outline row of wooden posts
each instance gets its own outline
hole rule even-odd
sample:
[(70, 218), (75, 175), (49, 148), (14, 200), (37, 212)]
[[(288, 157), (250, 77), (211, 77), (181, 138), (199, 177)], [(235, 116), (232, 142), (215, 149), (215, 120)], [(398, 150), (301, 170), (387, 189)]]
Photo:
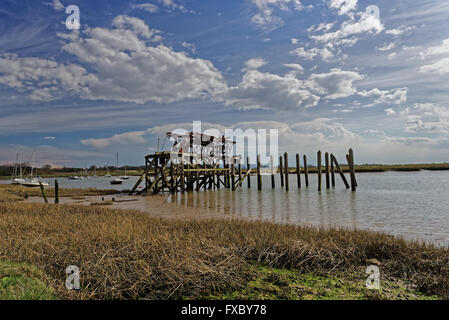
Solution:
[[(54, 202), (55, 204), (59, 204), (59, 185), (58, 180), (55, 180), (55, 186), (54, 190), (55, 198)], [(48, 200), (46, 194), (45, 189), (42, 183), (40, 182), (39, 182), (41, 193), (43, 198), (46, 204), (47, 202), (48, 204)]]
[[(327, 152), (324, 154), (325, 162), (324, 174), (325, 173), (326, 188), (335, 187), (335, 169), (339, 173), (342, 180), (346, 187), (352, 189), (352, 191), (356, 191), (357, 183), (355, 175), (354, 160), (353, 150), (351, 148), (346, 156), (349, 169), (350, 179), (350, 184), (349, 184), (339, 163), (334, 155)], [(289, 176), (290, 172), (289, 167), (288, 153), (286, 152), (283, 157), (279, 156), (279, 170), (281, 185), (284, 189), (289, 190)], [(322, 176), (323, 172), (322, 161), (322, 152), (318, 150), (317, 156), (318, 191), (322, 191)], [(301, 189), (301, 178), (300, 155), (296, 153), (296, 165), (297, 187)], [(309, 173), (308, 169), (307, 156), (303, 155), (303, 173), (306, 187), (309, 187)], [(262, 189), (261, 167), (259, 154), (257, 157), (257, 180), (258, 190)], [(273, 172), (271, 175), (271, 182), (272, 188), (275, 188), (275, 176)], [(252, 187), (248, 178), (248, 188)], [(273, 168), (273, 160), (271, 157), (271, 163)], [(247, 162), (249, 165), (249, 161), (247, 158)], [(231, 170), (232, 175), (233, 170)]]
[[(167, 192), (210, 190), (222, 187), (235, 190), (242, 186), (246, 178), (248, 188), (252, 188), (250, 176), (254, 171), (251, 167), (249, 157), (246, 158), (246, 172), (243, 172), (241, 158), (233, 157), (229, 163), (224, 158), (222, 168), (217, 162), (211, 165), (192, 161), (175, 163), (171, 161), (173, 154), (169, 152), (162, 152), (146, 156), (146, 169), (129, 193), (136, 194)], [(350, 175), (350, 185), (344, 173), (335, 156), (326, 152), (324, 156), (325, 164), (323, 169), (321, 150), (317, 154), (318, 191), (322, 191), (322, 174), (325, 174), (326, 189), (335, 187), (335, 173), (340, 174), (342, 180), (346, 187), (356, 191), (357, 184), (354, 169), (354, 155), (351, 148), (346, 156)], [(286, 190), (290, 189), (289, 180), (290, 175), (288, 153), (284, 153), (283, 157), (279, 156), (279, 170), (281, 185)], [(303, 167), (301, 171), (300, 155), (296, 153), (296, 172), (298, 188), (301, 188), (301, 175), (304, 175), (305, 187), (309, 187), (309, 171), (306, 154), (303, 158)], [(262, 174), (260, 156), (258, 154), (256, 163), (257, 189), (262, 190)], [(271, 186), (275, 188), (275, 173), (273, 169), (273, 161), (271, 157)], [(139, 191), (136, 191), (140, 183), (145, 180), (145, 187)], [(189, 157), (198, 156), (191, 154), (181, 154), (182, 158), (185, 156)]]

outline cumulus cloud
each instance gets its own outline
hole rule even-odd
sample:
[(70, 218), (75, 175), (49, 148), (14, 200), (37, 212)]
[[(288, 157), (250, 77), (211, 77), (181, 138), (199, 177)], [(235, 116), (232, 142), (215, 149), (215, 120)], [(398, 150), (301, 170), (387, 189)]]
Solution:
[(251, 17), (251, 22), (258, 27), (267, 31), (271, 31), (282, 26), (285, 23), (282, 19), (274, 14), (274, 9), (279, 9), (284, 11), (295, 10), (300, 11), (304, 8), (300, 0), (250, 0), (256, 6), (258, 13)]
[(397, 45), (393, 42), (389, 43), (387, 43), (377, 49), (380, 51), (389, 51), (395, 48), (396, 46)]
[(443, 133), (449, 133), (449, 108), (438, 104), (428, 103), (419, 103), (414, 105), (414, 107), (405, 109), (402, 114), (406, 116), (406, 120), (404, 128), (406, 132), (414, 133), (418, 132)]
[(250, 59), (244, 63), (245, 67), (241, 70), (244, 72), (257, 69), (267, 64), (266, 60), (262, 59), (264, 58), (256, 57), (258, 58), (254, 58)]
[(328, 61), (334, 57), (334, 55), (331, 50), (330, 51), (327, 47), (321, 48), (323, 49), (317, 48), (313, 48), (309, 50), (306, 51), (304, 47), (300, 47), (290, 51), (290, 54), (296, 56), (301, 57), (307, 60), (313, 60), (316, 56), (320, 56), (324, 61)]
[(395, 89), (391, 90), (381, 90), (377, 88), (373, 89), (369, 91), (364, 91), (358, 92), (358, 96), (359, 95), (363, 97), (368, 97), (373, 98), (376, 104), (389, 103), (395, 104), (399, 105), (407, 101), (407, 96), (408, 88), (404, 87), (404, 88)]
[(358, 20), (351, 19), (342, 23), (342, 24), (338, 30), (332, 32), (328, 32), (318, 35), (313, 35), (309, 37), (318, 42), (337, 45), (353, 45), (357, 40), (347, 38), (356, 35), (369, 33), (370, 34), (377, 34), (381, 33), (384, 29), (384, 27), (380, 20), (375, 17), (375, 16), (364, 13), (361, 13)]
[(257, 70), (251, 70), (244, 74), (242, 81), (236, 86), (230, 87), (225, 96), (225, 105), (233, 105), (241, 109), (256, 109), (261, 108), (265, 109), (294, 110), (311, 107), (317, 105), (319, 98), (304, 87), (303, 81), (289, 75), (283, 76), (267, 73), (263, 73)]
[(317, 74), (312, 74), (306, 82), (306, 86), (313, 92), (319, 95), (323, 95), (327, 99), (333, 99), (344, 98), (352, 95), (357, 92), (356, 88), (353, 86), (353, 82), (364, 79), (364, 77), (358, 73), (354, 71), (345, 71), (338, 68), (334, 68), (336, 69), (331, 69), (329, 73)]
[(131, 4), (131, 8), (134, 9), (141, 9), (151, 13), (156, 13), (159, 11), (159, 7), (153, 4), (149, 3), (142, 3), (144, 4), (132, 5)]
[(350, 13), (357, 8), (358, 1), (356, 0), (330, 0), (329, 5), (329, 7), (338, 10), (338, 14), (341, 15), (349, 14)]
[(449, 38), (444, 40), (443, 40), (441, 44), (437, 46), (430, 47), (424, 51), (420, 53), (421, 59), (431, 58), (437, 56), (446, 55), (446, 56), (430, 63), (419, 68), (419, 72), (426, 73), (438, 74), (443, 75), (449, 73), (449, 59), (447, 55), (449, 52)]
[(416, 27), (403, 25), (399, 27), (394, 29), (385, 30), (385, 33), (389, 35), (392, 35), (396, 37), (401, 35), (405, 33), (415, 29), (415, 28)]
[(35, 58), (20, 58), (15, 55), (0, 55), (0, 82), (21, 91), (31, 91), (29, 98), (40, 101), (60, 98), (60, 88), (67, 92), (79, 95), (82, 99), (97, 100), (112, 100), (142, 104), (147, 102), (170, 103), (186, 99), (207, 97), (224, 90), (227, 86), (221, 74), (210, 61), (190, 58), (183, 52), (177, 52), (161, 43), (160, 31), (149, 28), (141, 19), (127, 16), (117, 16), (113, 21), (113, 28), (98, 28), (87, 29), (82, 35), (74, 33), (58, 35), (67, 42), (62, 46), (62, 50), (75, 56), (83, 63), (89, 66), (91, 73), (87, 72), (85, 68), (75, 64), (65, 65), (54, 61)]
[(140, 144), (145, 142), (144, 135), (149, 131), (134, 131), (132, 132), (127, 132), (119, 134), (116, 134), (110, 137), (106, 138), (92, 138), (80, 140), (83, 145), (91, 146), (99, 149), (108, 147), (114, 145)]

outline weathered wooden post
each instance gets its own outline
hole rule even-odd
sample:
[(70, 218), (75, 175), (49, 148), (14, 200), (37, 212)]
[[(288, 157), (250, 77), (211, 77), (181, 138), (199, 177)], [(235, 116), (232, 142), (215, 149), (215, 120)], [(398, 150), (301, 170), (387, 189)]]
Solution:
[(175, 191), (175, 180), (174, 169), (174, 165), (172, 161), (170, 164), (170, 176), (171, 178), (170, 183), (171, 193), (174, 193)]
[(59, 184), (57, 178), (55, 181), (55, 190), (54, 188), (55, 196), (55, 204), (59, 204)]
[(354, 159), (353, 152), (352, 148), (350, 149), (349, 150), (349, 165), (351, 181), (351, 185), (352, 191), (356, 191), (356, 186), (357, 186), (356, 182), (354, 164)]
[(283, 165), (283, 159), (281, 155), (279, 158), (279, 171), (281, 183), (281, 187), (284, 187), (284, 182)]
[(321, 191), (322, 177), (322, 162), (321, 151), (318, 151), (317, 154), (317, 166), (318, 184), (318, 191)]
[(325, 153), (325, 157), (326, 175), (326, 188), (329, 189), (330, 189), (330, 176), (329, 159), (329, 153), (327, 152)]
[(301, 188), (300, 170), (300, 158), (299, 154), (296, 154), (296, 168), (297, 178), (297, 182), (298, 188)]
[(181, 192), (184, 192), (185, 190), (185, 182), (184, 173), (184, 169), (183, 154), (182, 157), (180, 165), (179, 163), (180, 169), (180, 180), (181, 186), (180, 184), (181, 190)]
[(330, 156), (331, 157), (330, 161), (331, 171), (331, 175), (332, 187), (335, 187), (335, 172), (334, 163), (332, 159), (333, 155), (332, 153)]
[(260, 156), (258, 153), (257, 158), (257, 182), (259, 192), (261, 189), (262, 191), (262, 186), (261, 169)]
[[(246, 180), (247, 178), (247, 184), (248, 188), (251, 188), (251, 181), (250, 176), (252, 175), (248, 174)], [(250, 160), (249, 156), (247, 156), (247, 160), (246, 169), (247, 171), (250, 170)]]
[(242, 179), (242, 172), (241, 159), (239, 158), (238, 169), (238, 171), (239, 181), (243, 180)]
[(231, 167), (231, 182), (232, 190), (235, 190), (235, 158), (232, 158)]
[(286, 191), (290, 190), (289, 189), (289, 170), (288, 159), (288, 155), (286, 151), (284, 154), (284, 160), (285, 166), (284, 164), (285, 170), (285, 183)]
[(307, 156), (305, 155), (303, 156), (304, 166), (304, 172), (306, 187), (310, 186), (309, 185), (308, 170), (307, 160)]
[(42, 194), (43, 200), (44, 198), (45, 203), (48, 203), (47, 197), (46, 196), (44, 187), (42, 183), (43, 182), (39, 182), (40, 188)]
[[(346, 157), (348, 165), (348, 170), (350, 174), (350, 179), (351, 177), (351, 169), (350, 165), (351, 159), (349, 154), (350, 153), (346, 154)], [(357, 188), (357, 180), (355, 178), (355, 174), (354, 175), (355, 185)], [(355, 168), (354, 171), (355, 172)]]
[(341, 168), (337, 160), (333, 154), (331, 157), (331, 161), (333, 161), (334, 162), (337, 169), (346, 187), (346, 188), (350, 188), (350, 187), (342, 169)]
[(270, 158), (271, 172), (271, 183), (273, 190), (275, 187), (275, 180), (274, 163), (273, 157), (271, 154)]

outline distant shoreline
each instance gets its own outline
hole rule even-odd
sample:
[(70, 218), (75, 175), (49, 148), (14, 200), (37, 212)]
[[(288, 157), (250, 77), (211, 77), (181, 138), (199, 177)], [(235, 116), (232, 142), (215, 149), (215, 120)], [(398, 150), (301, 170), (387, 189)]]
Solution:
[[(449, 171), (449, 163), (434, 163), (430, 164), (395, 164), (391, 165), (377, 164), (371, 164), (355, 165), (355, 173), (370, 173), (394, 171), (399, 172), (416, 172), (424, 170), (435, 171)], [(65, 178), (73, 176), (73, 170), (69, 172), (65, 171), (58, 171), (61, 169), (40, 169), (39, 174), (42, 178)], [(126, 176), (142, 176), (143, 171), (132, 170), (126, 172)], [(111, 176), (125, 176), (125, 170), (110, 171)], [(308, 173), (317, 173), (317, 167), (308, 165)], [(105, 176), (107, 172), (106, 170), (97, 170), (97, 176)], [(5, 175), (0, 176), (0, 180), (9, 180), (11, 176)], [(290, 174), (295, 174), (297, 169), (293, 167), (289, 167)], [(348, 172), (348, 166), (344, 164), (341, 167), (344, 172)], [(243, 169), (242, 172), (245, 173), (247, 169)], [(303, 167), (301, 167), (301, 172), (303, 172)], [(323, 172), (325, 172), (325, 168), (323, 166)], [(90, 171), (88, 175), (93, 175)]]

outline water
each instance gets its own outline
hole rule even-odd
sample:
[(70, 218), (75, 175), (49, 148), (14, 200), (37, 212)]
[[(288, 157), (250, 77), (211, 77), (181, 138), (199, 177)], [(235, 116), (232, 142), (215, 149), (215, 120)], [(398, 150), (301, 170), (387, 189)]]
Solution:
[(400, 236), (414, 240), (421, 240), (444, 246), (449, 246), (449, 171), (422, 171), (418, 172), (357, 173), (358, 188), (356, 193), (346, 190), (339, 176), (336, 176), (336, 189), (325, 190), (325, 180), (323, 175), (324, 190), (317, 192), (317, 175), (309, 175), (310, 184), (308, 188), (304, 187), (304, 176), (302, 176), (302, 189), (297, 188), (296, 175), (290, 175), (289, 181), (290, 191), (288, 192), (281, 188), (279, 174), (276, 178), (276, 189), (271, 189), (271, 176), (263, 176), (263, 190), (258, 192), (256, 182), (256, 177), (252, 177), (252, 189), (247, 189), (246, 180), (242, 189), (235, 192), (223, 189), (213, 191), (178, 194), (168, 200), (189, 207), (202, 207), (226, 216), (253, 218), (279, 223), (291, 223), (330, 227), (334, 226), (374, 230)]
[[(247, 189), (246, 180), (242, 188), (234, 192), (223, 188), (214, 191), (179, 193), (168, 197), (168, 201), (190, 208), (202, 208), (214, 214), (226, 216), (251, 218), (281, 223), (288, 223), (321, 226), (337, 226), (373, 230), (434, 243), (438, 245), (449, 246), (449, 171), (422, 171), (418, 172), (357, 173), (358, 191), (354, 193), (345, 188), (339, 176), (336, 175), (336, 189), (325, 190), (325, 180), (323, 175), (324, 190), (317, 192), (317, 176), (313, 174), (309, 176), (310, 184), (309, 188), (304, 187), (304, 176), (302, 176), (302, 190), (297, 188), (296, 175), (290, 175), (290, 192), (281, 189), (279, 175), (276, 176), (276, 189), (271, 189), (271, 176), (263, 176), (263, 191), (258, 191), (255, 177), (251, 177), (252, 189)], [(61, 188), (90, 188), (123, 190), (132, 188), (139, 177), (131, 177), (121, 185), (110, 185), (110, 178), (100, 177), (74, 181), (63, 178), (57, 178)], [(52, 186), (55, 179), (46, 179)]]

